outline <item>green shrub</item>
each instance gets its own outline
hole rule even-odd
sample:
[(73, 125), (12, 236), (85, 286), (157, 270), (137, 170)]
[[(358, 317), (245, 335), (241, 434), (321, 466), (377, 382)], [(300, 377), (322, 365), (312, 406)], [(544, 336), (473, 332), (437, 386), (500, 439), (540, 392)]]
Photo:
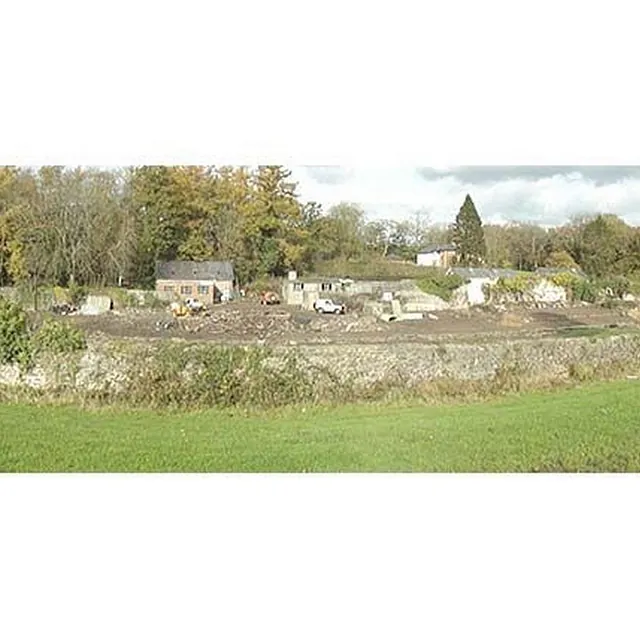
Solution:
[(549, 279), (551, 283), (557, 286), (564, 288), (570, 295), (579, 282), (585, 280), (572, 273), (568, 272), (561, 272), (551, 276)]
[(597, 378), (597, 372), (594, 366), (587, 364), (575, 363), (571, 363), (568, 368), (568, 374), (569, 378), (580, 382), (586, 382), (591, 381)]
[(603, 291), (610, 290), (614, 298), (622, 299), (624, 295), (630, 293), (632, 288), (631, 280), (624, 276), (615, 276), (601, 280), (598, 284)]
[(562, 287), (566, 290), (570, 299), (574, 301), (582, 301), (592, 303), (597, 302), (599, 290), (601, 286), (592, 281), (580, 277), (572, 273), (565, 272), (552, 275), (549, 279), (554, 285)]
[(159, 298), (154, 292), (145, 292), (144, 296), (143, 305), (144, 307), (149, 309), (156, 310), (165, 309), (167, 303)]
[(555, 251), (552, 251), (548, 256), (545, 262), (545, 266), (553, 268), (576, 269), (578, 265), (570, 254), (565, 250), (559, 250)]
[(426, 277), (424, 276), (417, 280), (417, 285), (419, 289), (425, 293), (437, 296), (448, 302), (451, 298), (453, 293), (456, 289), (465, 284), (465, 280), (460, 276), (456, 274), (449, 275), (444, 272), (437, 269), (432, 269)]
[(136, 359), (127, 386), (115, 396), (125, 403), (140, 406), (163, 407), (186, 409), (196, 409), (217, 406), (223, 407), (236, 406), (271, 407), (313, 401), (329, 384), (335, 393), (347, 393), (349, 386), (342, 380), (332, 379), (330, 374), (312, 380), (294, 352), (286, 355), (275, 366), (270, 360), (273, 354), (267, 348), (224, 347), (217, 345), (198, 345), (162, 344), (156, 348), (151, 347)]
[(493, 288), (494, 291), (501, 293), (523, 295), (528, 292), (540, 282), (540, 277), (534, 274), (522, 273), (512, 277), (502, 277), (498, 279)]
[(71, 303), (75, 306), (79, 306), (83, 303), (86, 298), (88, 294), (87, 287), (77, 285), (73, 282), (68, 289), (68, 293)]
[(33, 337), (34, 347), (35, 351), (56, 354), (70, 353), (86, 349), (87, 344), (84, 333), (80, 330), (71, 326), (67, 323), (56, 320), (52, 318), (47, 318)]
[(588, 280), (580, 279), (573, 283), (571, 290), (571, 296), (574, 301), (582, 301), (590, 303), (595, 303), (598, 297), (598, 288), (595, 283)]
[(249, 288), (252, 293), (259, 295), (271, 291), (275, 292), (279, 292), (281, 287), (280, 283), (277, 279), (267, 278), (259, 278), (251, 284)]
[(525, 382), (525, 372), (521, 366), (515, 362), (504, 362), (499, 365), (496, 370), (493, 377), (489, 382), (491, 393), (496, 394), (501, 394), (505, 392), (519, 392), (524, 388)]
[(19, 305), (0, 297), (0, 364), (9, 364), (18, 363), (22, 365), (28, 365), (32, 358), (32, 348), (30, 338), (30, 330), (26, 313)]
[(126, 309), (139, 307), (140, 305), (138, 298), (136, 295), (126, 290), (126, 289), (114, 287), (105, 291), (105, 295), (108, 295), (113, 301), (115, 307), (121, 309)]
[(636, 296), (640, 296), (640, 272), (635, 272), (629, 275), (630, 293)]
[(53, 297), (54, 303), (61, 304), (71, 304), (72, 300), (68, 290), (62, 287), (58, 286), (53, 286)]
[(29, 283), (21, 282), (16, 285), (8, 298), (13, 302), (24, 308), (26, 307), (33, 306), (35, 298), (39, 298), (35, 302), (39, 302), (40, 287), (35, 293), (32, 285)]

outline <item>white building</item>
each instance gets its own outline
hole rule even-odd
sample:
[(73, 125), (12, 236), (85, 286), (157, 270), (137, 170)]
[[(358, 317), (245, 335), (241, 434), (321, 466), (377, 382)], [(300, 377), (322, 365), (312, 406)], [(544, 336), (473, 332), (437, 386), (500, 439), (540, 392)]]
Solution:
[(445, 245), (430, 245), (425, 247), (418, 252), (416, 258), (416, 264), (419, 266), (440, 267), (445, 268), (452, 265), (456, 255), (456, 250), (455, 246), (451, 244)]

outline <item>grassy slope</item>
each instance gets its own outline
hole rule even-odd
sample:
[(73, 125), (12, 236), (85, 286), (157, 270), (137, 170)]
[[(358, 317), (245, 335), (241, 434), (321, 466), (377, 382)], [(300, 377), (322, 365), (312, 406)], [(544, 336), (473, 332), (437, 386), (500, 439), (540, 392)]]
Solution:
[(623, 381), (552, 393), (537, 393), (484, 404), (432, 407), (356, 406), (283, 412), (259, 418), (212, 411), (184, 416), (146, 412), (86, 411), (77, 408), (0, 405), (0, 471), (496, 471), (559, 471), (563, 470), (640, 471), (640, 382)]

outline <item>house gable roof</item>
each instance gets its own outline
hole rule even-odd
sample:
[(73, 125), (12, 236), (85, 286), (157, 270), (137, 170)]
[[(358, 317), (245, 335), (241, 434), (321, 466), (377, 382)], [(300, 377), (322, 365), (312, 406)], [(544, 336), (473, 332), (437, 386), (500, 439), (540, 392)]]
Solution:
[(314, 284), (341, 284), (342, 280), (336, 277), (324, 277), (311, 276), (305, 277), (296, 278), (296, 280), (291, 280), (287, 282), (291, 283)]
[(477, 268), (453, 267), (448, 270), (448, 273), (459, 275), (461, 277), (466, 279), (477, 278), (488, 279), (509, 278), (517, 276), (520, 272), (508, 269)]
[(167, 262), (159, 262), (156, 267), (156, 278), (163, 280), (229, 280), (234, 281), (234, 276), (233, 265), (227, 261), (171, 261)]
[(418, 255), (423, 254), (435, 253), (450, 252), (456, 252), (456, 247), (452, 244), (430, 244), (432, 245), (427, 245), (418, 251)]
[(565, 273), (577, 276), (586, 279), (586, 275), (581, 269), (571, 268), (561, 268), (541, 267), (536, 268), (536, 274), (543, 276), (551, 276)]

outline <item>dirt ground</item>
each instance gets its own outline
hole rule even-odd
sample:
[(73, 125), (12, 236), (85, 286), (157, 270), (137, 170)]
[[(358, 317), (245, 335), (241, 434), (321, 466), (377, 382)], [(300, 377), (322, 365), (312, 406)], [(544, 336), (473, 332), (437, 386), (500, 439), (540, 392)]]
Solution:
[(576, 306), (557, 309), (525, 309), (521, 308), (494, 310), (476, 308), (460, 311), (447, 310), (429, 314), (422, 320), (386, 323), (361, 313), (350, 312), (342, 316), (323, 316), (284, 305), (265, 307), (251, 301), (239, 301), (218, 305), (212, 309), (209, 316), (174, 320), (168, 311), (131, 310), (111, 312), (100, 316), (70, 316), (71, 321), (91, 334), (128, 338), (177, 338), (209, 341), (226, 344), (294, 345), (299, 344), (360, 344), (406, 342), (428, 342), (448, 340), (465, 340), (491, 336), (515, 338), (561, 332), (568, 328), (640, 326), (640, 316), (626, 309), (607, 309), (596, 306)]

